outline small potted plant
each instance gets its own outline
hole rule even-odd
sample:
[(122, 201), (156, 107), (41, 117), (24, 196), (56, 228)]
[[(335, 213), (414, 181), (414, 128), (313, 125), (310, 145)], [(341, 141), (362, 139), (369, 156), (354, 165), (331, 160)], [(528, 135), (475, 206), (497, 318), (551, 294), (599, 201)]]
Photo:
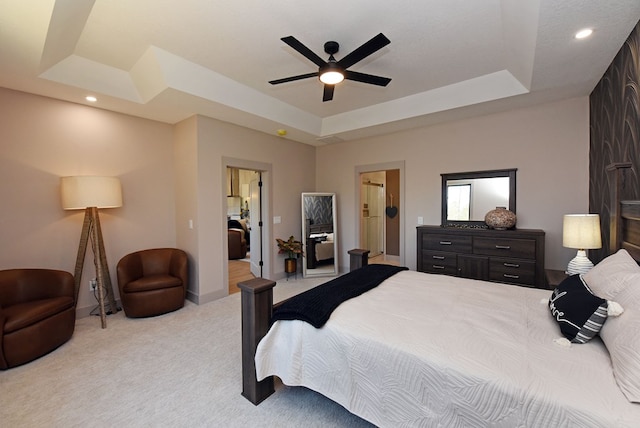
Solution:
[(276, 239), (280, 254), (287, 254), (287, 258), (285, 260), (285, 273), (292, 273), (297, 271), (297, 257), (303, 254), (303, 249), (301, 241), (296, 240), (294, 236), (290, 236), (288, 240), (286, 241), (278, 238)]

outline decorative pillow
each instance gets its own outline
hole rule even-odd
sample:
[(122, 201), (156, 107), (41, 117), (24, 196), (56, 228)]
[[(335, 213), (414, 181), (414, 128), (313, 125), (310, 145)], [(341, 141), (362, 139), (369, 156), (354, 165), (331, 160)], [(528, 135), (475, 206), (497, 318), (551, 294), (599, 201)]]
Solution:
[(620, 317), (610, 317), (605, 326), (601, 331), (600, 335), (608, 350), (611, 358), (614, 375), (619, 388), (630, 402), (640, 403), (640, 282), (621, 291), (617, 296), (617, 301), (626, 309)]
[(601, 330), (600, 335), (608, 350), (611, 358), (615, 379), (621, 391), (630, 402), (640, 403), (640, 268), (637, 263), (625, 249), (619, 251), (603, 260), (587, 273), (583, 275), (583, 279), (596, 294), (609, 299), (615, 299), (626, 311), (618, 318), (611, 318)]
[(611, 255), (604, 259), (583, 276), (584, 280), (595, 294), (606, 299), (618, 301), (617, 296), (620, 292), (630, 286), (640, 287), (640, 267), (636, 261), (632, 258), (626, 250), (620, 249), (615, 254)]
[(593, 295), (582, 279), (580, 275), (572, 275), (561, 282), (553, 292), (549, 302), (549, 307), (552, 315), (558, 323), (562, 334), (573, 343), (586, 343), (598, 334), (607, 318), (608, 301)]

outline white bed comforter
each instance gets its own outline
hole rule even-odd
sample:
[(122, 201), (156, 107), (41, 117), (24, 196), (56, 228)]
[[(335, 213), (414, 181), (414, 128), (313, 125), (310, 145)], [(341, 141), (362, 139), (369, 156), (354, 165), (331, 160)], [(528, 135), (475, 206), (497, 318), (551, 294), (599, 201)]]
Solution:
[(322, 329), (316, 329), (303, 321), (277, 321), (259, 344), (255, 359), (258, 379), (275, 374), (287, 385), (308, 387), (340, 404), (353, 413), (381, 427), (419, 426), (434, 427), (640, 427), (640, 405), (629, 403), (617, 387), (612, 373), (609, 355), (599, 338), (583, 345), (560, 346), (553, 341), (562, 337), (543, 300), (551, 296), (549, 291), (407, 271), (395, 275), (376, 288), (339, 306)]

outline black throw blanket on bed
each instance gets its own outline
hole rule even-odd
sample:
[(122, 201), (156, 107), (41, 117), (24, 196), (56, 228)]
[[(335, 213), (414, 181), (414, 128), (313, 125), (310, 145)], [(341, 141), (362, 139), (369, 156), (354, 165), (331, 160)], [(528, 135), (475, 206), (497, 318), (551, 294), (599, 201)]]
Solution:
[(373, 264), (362, 267), (293, 297), (287, 300), (275, 308), (272, 317), (272, 322), (279, 320), (301, 320), (309, 323), (317, 328), (322, 327), (329, 318), (331, 314), (342, 302), (358, 296), (374, 288), (386, 279), (398, 272), (409, 268), (389, 265)]

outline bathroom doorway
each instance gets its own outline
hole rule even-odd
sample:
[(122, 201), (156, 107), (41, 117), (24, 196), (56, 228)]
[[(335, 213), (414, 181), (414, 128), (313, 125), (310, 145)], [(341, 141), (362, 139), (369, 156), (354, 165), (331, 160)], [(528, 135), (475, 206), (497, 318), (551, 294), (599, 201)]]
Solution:
[(401, 168), (385, 169), (376, 169), (374, 165), (369, 167), (362, 167), (358, 173), (359, 202), (358, 209), (358, 242), (359, 248), (369, 250), (369, 263), (400, 264), (404, 263), (401, 241), (403, 241), (402, 225), (404, 220), (403, 212), (400, 208), (402, 201)]

